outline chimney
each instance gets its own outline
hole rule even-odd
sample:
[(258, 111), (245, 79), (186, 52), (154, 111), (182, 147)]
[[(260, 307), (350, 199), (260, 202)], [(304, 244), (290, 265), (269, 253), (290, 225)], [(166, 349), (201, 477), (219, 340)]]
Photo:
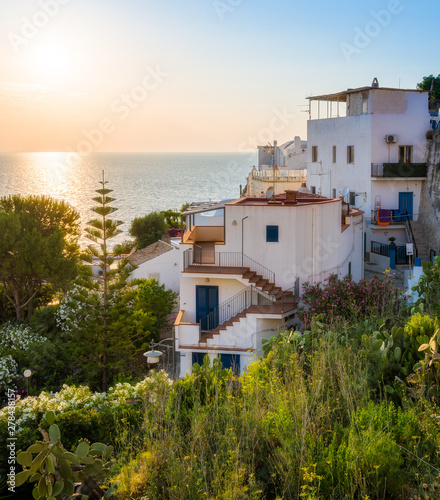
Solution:
[(286, 201), (296, 201), (296, 192), (292, 190), (285, 190), (286, 197)]

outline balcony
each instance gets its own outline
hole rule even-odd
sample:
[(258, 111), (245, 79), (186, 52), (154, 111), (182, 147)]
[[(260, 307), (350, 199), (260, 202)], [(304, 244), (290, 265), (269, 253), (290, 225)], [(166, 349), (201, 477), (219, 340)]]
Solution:
[(427, 163), (371, 163), (371, 176), (374, 177), (397, 178), (426, 178), (427, 174)]
[(372, 224), (380, 226), (384, 226), (395, 225), (404, 226), (409, 217), (412, 221), (412, 216), (397, 209), (379, 209), (372, 212)]
[(183, 243), (188, 244), (193, 244), (201, 242), (208, 242), (218, 244), (224, 244), (224, 225), (202, 226), (198, 225), (196, 226), (192, 226), (189, 230), (185, 232), (183, 239)]

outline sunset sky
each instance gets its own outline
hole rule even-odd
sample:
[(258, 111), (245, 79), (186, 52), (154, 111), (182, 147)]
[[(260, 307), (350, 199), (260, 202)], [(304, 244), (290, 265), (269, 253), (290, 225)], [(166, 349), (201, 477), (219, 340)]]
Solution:
[(426, 75), (440, 73), (436, 55), (439, 3), (433, 0), (393, 0), (389, 1), (317, 0), (304, 1), (280, 0), (44, 0), (38, 1), (0, 0), (0, 151), (231, 151), (248, 150), (270, 138), (283, 142), (297, 135), (306, 136), (305, 97), (368, 85), (377, 77), (381, 86), (412, 88)]

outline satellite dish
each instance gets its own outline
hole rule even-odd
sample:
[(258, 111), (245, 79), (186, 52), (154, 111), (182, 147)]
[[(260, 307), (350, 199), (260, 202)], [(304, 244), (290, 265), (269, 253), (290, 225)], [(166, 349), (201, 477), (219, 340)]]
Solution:
[(349, 186), (345, 186), (340, 194), (344, 197), (348, 195), (350, 191), (350, 190)]
[(266, 191), (266, 197), (267, 199), (272, 198), (274, 194), (274, 190), (270, 188)]

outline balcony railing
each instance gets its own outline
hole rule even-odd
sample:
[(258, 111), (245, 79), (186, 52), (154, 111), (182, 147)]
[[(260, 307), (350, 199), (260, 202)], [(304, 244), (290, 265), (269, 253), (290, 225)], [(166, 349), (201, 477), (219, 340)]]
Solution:
[(190, 248), (184, 251), (183, 258), (183, 269), (184, 271), (190, 267), (207, 267), (206, 272), (211, 271), (210, 266), (213, 272), (220, 272), (226, 268), (235, 268), (238, 272), (244, 273), (248, 270), (253, 271), (271, 284), (275, 285), (275, 273), (246, 255), (240, 252), (217, 252), (203, 249), (195, 244), (194, 250)]
[[(371, 253), (381, 255), (386, 257), (390, 257), (390, 252), (391, 246), (387, 244), (371, 241)], [(406, 246), (398, 246), (394, 245), (396, 252), (396, 264), (400, 265), (409, 264), (409, 258), (406, 253)]]
[(371, 175), (374, 177), (390, 177), (394, 178), (417, 177), (427, 177), (427, 163), (371, 163)]
[(289, 182), (304, 182), (307, 177), (307, 170), (275, 170), (275, 177), (272, 169), (267, 169), (269, 170), (255, 171), (252, 172), (252, 179), (256, 180), (272, 182)]
[(376, 209), (372, 214), (372, 223), (385, 226), (390, 225), (405, 225), (408, 221), (413, 219), (413, 215), (397, 209)]

